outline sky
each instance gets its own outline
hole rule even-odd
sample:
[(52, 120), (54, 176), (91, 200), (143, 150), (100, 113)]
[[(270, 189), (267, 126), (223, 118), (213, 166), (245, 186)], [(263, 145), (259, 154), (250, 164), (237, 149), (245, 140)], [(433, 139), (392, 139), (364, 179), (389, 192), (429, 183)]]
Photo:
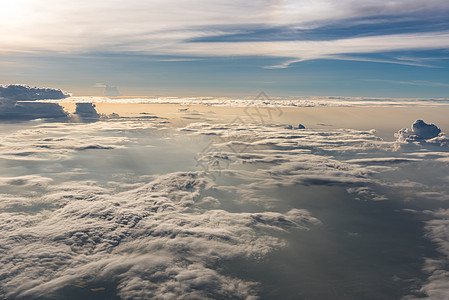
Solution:
[(0, 84), (25, 84), (65, 89), (76, 96), (104, 94), (104, 85), (115, 87), (125, 96), (251, 96), (263, 91), (272, 96), (338, 96), (447, 98), (449, 94), (449, 2), (445, 0), (418, 1), (414, 0), (384, 1), (362, 0), (319, 0), (311, 1), (271, 0), (237, 1), (196, 0), (150, 1), (138, 0), (118, 1), (114, 0), (80, 1), (54, 0), (17, 0), (2, 2), (0, 12)]

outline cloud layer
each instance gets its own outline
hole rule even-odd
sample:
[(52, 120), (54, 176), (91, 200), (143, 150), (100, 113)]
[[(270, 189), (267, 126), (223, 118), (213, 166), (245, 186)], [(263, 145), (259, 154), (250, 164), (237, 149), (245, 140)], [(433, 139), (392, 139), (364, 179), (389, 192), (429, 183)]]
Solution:
[[(266, 204), (277, 199), (260, 196), (260, 191), (301, 185), (306, 186), (342, 186), (357, 201), (383, 201), (390, 200), (388, 196), (378, 191), (394, 190), (403, 201), (417, 201), (419, 206), (426, 207), (427, 202), (443, 202), (448, 200), (447, 185), (437, 179), (436, 169), (446, 170), (448, 159), (447, 138), (436, 125), (428, 124), (419, 119), (413, 124), (411, 129), (401, 129), (397, 135), (398, 142), (386, 142), (376, 137), (374, 131), (340, 130), (319, 130), (307, 129), (297, 130), (285, 129), (279, 126), (265, 126), (245, 124), (211, 124), (203, 123), (191, 124), (182, 130), (194, 133), (198, 133), (216, 137), (214, 143), (203, 152), (199, 159), (205, 169), (217, 176), (221, 174), (231, 174), (238, 177), (243, 183), (233, 190), (247, 200)], [(411, 289), (410, 295), (403, 299), (419, 299), (415, 295), (426, 296), (430, 299), (446, 299), (448, 282), (449, 233), (447, 208), (433, 211), (426, 209), (418, 212), (426, 218), (427, 238), (437, 245), (441, 256), (437, 258), (426, 258), (422, 271), (429, 276), (417, 290)], [(416, 177), (419, 182), (404, 180), (404, 174), (394, 176), (387, 174), (396, 172), (402, 164), (408, 165), (408, 170), (420, 170)], [(432, 169), (431, 176), (426, 184), (420, 183), (423, 175), (428, 163)], [(244, 166), (250, 164), (263, 167), (248, 170)], [(243, 167), (235, 169), (225, 167), (234, 163)], [(251, 183), (244, 183), (248, 178), (257, 179)], [(408, 147), (399, 147), (405, 143)], [(388, 175), (384, 179), (382, 173)], [(224, 167), (219, 169), (217, 165)]]
[[(423, 106), (447, 106), (449, 103), (449, 99), (443, 98), (434, 99), (432, 98), (400, 98), (346, 97), (331, 97), (305, 96), (297, 97), (293, 96), (289, 97), (270, 97), (270, 99), (258, 99), (254, 97), (243, 97), (239, 98), (221, 97), (152, 97), (122, 98), (118, 99), (105, 97), (89, 97), (76, 96), (64, 99), (64, 102), (71, 103), (131, 103), (129, 104), (142, 103), (175, 104), (188, 105), (204, 105), (217, 106), (248, 107), (246, 106), (275, 108), (284, 107), (322, 107), (326, 106), (337, 107), (386, 107)], [(46, 100), (45, 102), (53, 103), (58, 102), (57, 100)]]
[[(161, 177), (137, 189), (113, 195), (106, 190), (90, 184), (74, 183), (55, 186), (43, 197), (33, 202), (54, 206), (53, 211), (41, 210), (36, 215), (19, 212), (2, 212), (2, 226), (5, 233), (2, 237), (3, 256), (0, 261), (2, 282), (0, 293), (7, 298), (31, 297), (58, 298), (62, 290), (69, 286), (85, 287), (84, 281), (101, 286), (104, 281), (117, 283), (118, 294), (124, 298), (205, 298), (228, 297), (238, 299), (251, 299), (255, 297), (255, 284), (221, 274), (214, 267), (219, 261), (239, 257), (254, 259), (260, 257), (285, 244), (281, 239), (266, 234), (267, 230), (282, 231), (291, 228), (302, 228), (320, 223), (305, 211), (295, 209), (284, 214), (271, 212), (253, 213), (231, 213), (221, 210), (206, 210), (189, 209), (198, 199), (201, 190), (209, 188), (212, 183), (200, 173), (176, 173)], [(3, 183), (13, 183), (12, 179), (6, 179)], [(18, 201), (10, 201), (17, 209)]]
[[(133, 0), (126, 3), (103, 1), (78, 1), (76, 5), (69, 1), (39, 0), (27, 0), (4, 6), (0, 15), (3, 24), (0, 28), (1, 51), (12, 53), (54, 52), (62, 53), (109, 52), (120, 52), (197, 57), (222, 56), (264, 56), (285, 57), (285, 62), (273, 67), (285, 67), (294, 62), (319, 58), (356, 59), (353, 54), (414, 50), (445, 49), (449, 46), (448, 31), (431, 28), (428, 32), (415, 31), (395, 34), (377, 32), (368, 36), (358, 36), (357, 31), (348, 37), (335, 37), (324, 40), (308, 36), (304, 33), (332, 25), (342, 28), (366, 24), (384, 24), (388, 18), (392, 24), (403, 22), (419, 22), (431, 16), (436, 20), (449, 11), (446, 1), (434, 0), (424, 3), (411, 0), (397, 1), (326, 1), (280, 1), (260, 0), (249, 3), (238, 1), (207, 1), (199, 0), (170, 2)], [(276, 40), (257, 33), (276, 29), (284, 34), (284, 40)], [(230, 36), (247, 34), (246, 41), (203, 41), (212, 38), (225, 39)], [(417, 64), (412, 61), (393, 59), (394, 63)]]
[[(117, 194), (115, 185), (102, 186), (92, 181), (61, 181), (38, 175), (0, 177), (0, 188), (12, 194), (0, 194), (2, 245), (0, 296), (6, 298), (61, 298), (69, 289), (91, 292), (103, 289), (106, 282), (115, 286), (119, 296), (126, 299), (137, 298), (215, 298), (256, 299), (258, 284), (221, 273), (219, 264), (237, 258), (256, 261), (276, 249), (285, 246), (286, 242), (275, 234), (293, 229), (307, 229), (321, 223), (304, 210), (292, 209), (283, 213), (269, 211), (236, 213), (215, 208), (211, 197), (202, 198), (202, 194), (216, 186), (203, 172), (179, 172), (155, 177), (148, 183), (138, 183)], [(2, 137), (0, 152), (3, 160), (13, 162), (21, 159), (31, 162), (64, 163), (72, 158), (74, 153), (92, 149), (103, 151), (127, 147), (132, 140), (124, 137), (104, 136), (108, 134), (161, 128), (158, 119), (105, 121), (88, 124), (43, 124), (31, 129), (20, 130)]]
[[(288, 243), (282, 236), (293, 230), (312, 230), (320, 226), (320, 221), (305, 209), (291, 208), (276, 211), (270, 208), (277, 199), (268, 193), (275, 189), (298, 187), (337, 187), (355, 201), (391, 201), (385, 192), (392, 189), (413, 194), (429, 201), (444, 201), (444, 189), (398, 177), (384, 178), (403, 165), (411, 167), (448, 157), (443, 147), (430, 151), (425, 144), (413, 143), (406, 149), (397, 146), (397, 142), (386, 142), (376, 136), (375, 132), (346, 129), (284, 129), (285, 125), (273, 126), (235, 122), (231, 123), (192, 123), (171, 134), (181, 134), (193, 138), (196, 134), (212, 137), (211, 144), (196, 156), (200, 171), (155, 175), (127, 185), (124, 181), (106, 184), (90, 180), (67, 180), (42, 174), (13, 175), (0, 177), (0, 199), (2, 236), (0, 243), (4, 254), (0, 259), (0, 296), (6, 298), (59, 298), (69, 291), (85, 291), (95, 294), (95, 290), (108, 289), (106, 283), (113, 285), (121, 298), (215, 298), (256, 299), (260, 287), (257, 283), (223, 271), (222, 265), (238, 258), (255, 263)], [(109, 120), (88, 124), (68, 124), (48, 123), (2, 135), (0, 142), (0, 157), (6, 162), (26, 167), (27, 163), (40, 162), (64, 165), (76, 155), (90, 149), (98, 152), (98, 158), (109, 151), (130, 149), (143, 143), (139, 137), (161, 131), (167, 139), (167, 128), (157, 119), (136, 119)], [(436, 223), (428, 223), (429, 238), (441, 244), (441, 252), (445, 253), (447, 229), (436, 220), (444, 218), (444, 214), (433, 217)], [(430, 296), (442, 291), (445, 274), (432, 271), (422, 290)], [(236, 211), (225, 209), (230, 202), (254, 205), (258, 210)], [(233, 180), (235, 184), (227, 185), (219, 184), (220, 176)], [(15, 193), (19, 188), (28, 192)]]

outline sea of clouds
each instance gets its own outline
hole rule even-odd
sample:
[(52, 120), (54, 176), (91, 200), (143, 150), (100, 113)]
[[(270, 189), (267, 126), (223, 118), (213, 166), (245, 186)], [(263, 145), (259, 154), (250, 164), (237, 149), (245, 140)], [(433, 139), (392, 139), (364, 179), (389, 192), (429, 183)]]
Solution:
[[(409, 209), (425, 220), (426, 237), (436, 244), (441, 255), (437, 258), (426, 258), (422, 271), (429, 277), (421, 286), (412, 290), (413, 295), (408, 296), (403, 299), (412, 299), (425, 297), (429, 299), (445, 299), (449, 297), (448, 289), (449, 275), (449, 234), (448, 209), (445, 201), (449, 200), (447, 185), (448, 177), (440, 178), (438, 174), (446, 174), (449, 160), (449, 138), (436, 126), (417, 119), (410, 128), (400, 129), (395, 135), (397, 141), (387, 142), (375, 136), (375, 130), (365, 131), (345, 129), (333, 130), (295, 129), (291, 126), (266, 126), (243, 124), (221, 124), (199, 123), (191, 124), (180, 130), (196, 134), (203, 134), (216, 137), (210, 151), (203, 152), (199, 160), (202, 164), (203, 168), (211, 173), (230, 173), (244, 181), (248, 178), (256, 179), (250, 183), (242, 183), (235, 188), (245, 200), (268, 203), (277, 200), (260, 197), (256, 191), (299, 185), (312, 186), (340, 186), (346, 188), (348, 193), (353, 195), (355, 200), (366, 201), (389, 201), (388, 195), (378, 192), (392, 190), (400, 194), (404, 203), (416, 201), (421, 210)], [(401, 174), (383, 177), (387, 174), (395, 174), (403, 164), (413, 164), (411, 170), (425, 172), (423, 166), (430, 165), (435, 171), (429, 174), (429, 180), (424, 181), (425, 174), (413, 176), (414, 181)], [(244, 169), (236, 170), (217, 170), (216, 165), (225, 160), (228, 164), (264, 164), (264, 168), (248, 171)]]
[(73, 96), (59, 89), (30, 87), (26, 85), (0, 85), (0, 119), (25, 119), (48, 118), (63, 118), (69, 116), (58, 103), (76, 103), (80, 104), (103, 103), (154, 104), (204, 105), (213, 106), (244, 107), (252, 106), (265, 107), (376, 107), (445, 106), (449, 105), (449, 99), (443, 98), (378, 98), (356, 97), (320, 97), (316, 96), (284, 97), (269, 97), (263, 92), (255, 98), (223, 97), (114, 97), (85, 97)]
[[(387, 142), (376, 136), (375, 130), (365, 131), (350, 129), (314, 129), (243, 123), (222, 123), (199, 122), (186, 125), (174, 131), (162, 119), (141, 117), (109, 119), (91, 123), (30, 123), (28, 127), (2, 133), (0, 137), (0, 151), (2, 175), (0, 179), (0, 247), (3, 254), (0, 258), (0, 298), (48, 299), (64, 297), (65, 293), (83, 290), (98, 291), (112, 284), (118, 296), (125, 299), (145, 298), (168, 299), (255, 299), (260, 296), (260, 283), (223, 271), (223, 263), (242, 258), (257, 263), (278, 249), (289, 246), (281, 234), (296, 230), (311, 230), (321, 226), (321, 220), (300, 206), (280, 211), (272, 210), (279, 198), (268, 195), (271, 189), (297, 186), (312, 187), (340, 186), (356, 201), (391, 201), (390, 194), (404, 194), (404, 201), (420, 202), (419, 208), (411, 206), (410, 211), (424, 218), (426, 237), (438, 246), (439, 257), (428, 257), (422, 267), (428, 278), (411, 292), (410, 299), (421, 293), (432, 299), (445, 299), (448, 295), (449, 236), (448, 209), (444, 204), (448, 199), (447, 178), (428, 180), (424, 177), (390, 176), (405, 166), (416, 168), (432, 166), (445, 170), (449, 161), (448, 138), (437, 126), (418, 120), (410, 128), (398, 130), (395, 141)], [(194, 156), (197, 171), (183, 171), (145, 176), (131, 183), (119, 182), (102, 183), (95, 178), (81, 179), (73, 175), (85, 172), (83, 167), (68, 170), (66, 175), (29, 167), (34, 163), (50, 166), (63, 165), (82, 152), (100, 157), (138, 146), (141, 140), (137, 137), (148, 133), (166, 138), (173, 135), (210, 137), (210, 144)], [(235, 203), (253, 203), (259, 210), (235, 211), (226, 209), (224, 194)], [(220, 177), (236, 179), (237, 184), (220, 184)], [(426, 202), (433, 203), (429, 208), (424, 207)]]
[[(272, 232), (289, 230), (290, 228), (305, 229), (320, 224), (306, 210), (292, 209), (283, 213), (267, 211), (263, 212), (234, 213), (219, 209), (206, 208), (211, 198), (204, 199), (200, 196), (203, 191), (214, 189), (214, 182), (201, 171), (193, 172), (180, 172), (157, 176), (153, 180), (118, 194), (114, 188), (101, 186), (94, 181), (73, 181), (57, 183), (55, 179), (37, 175), (1, 177), (0, 185), (12, 191), (17, 187), (35, 189), (30, 195), (1, 194), (2, 257), (0, 261), (1, 267), (1, 296), (7, 298), (59, 298), (67, 287), (100, 287), (106, 282), (114, 282), (117, 286), (117, 294), (124, 299), (145, 298), (171, 299), (176, 298), (233, 298), (250, 299), (256, 297), (257, 283), (221, 274), (218, 269), (220, 262), (238, 257), (257, 260), (277, 248), (285, 246), (285, 242)], [(157, 128), (159, 124), (155, 121), (133, 121), (101, 122), (90, 124), (44, 124), (2, 136), (0, 153), (3, 159), (11, 161), (46, 161), (51, 162), (68, 160), (74, 152), (90, 150), (103, 151), (125, 147), (129, 141), (125, 138), (102, 137), (102, 133), (126, 129), (127, 131)], [(67, 129), (69, 125), (71, 134), (67, 135)]]

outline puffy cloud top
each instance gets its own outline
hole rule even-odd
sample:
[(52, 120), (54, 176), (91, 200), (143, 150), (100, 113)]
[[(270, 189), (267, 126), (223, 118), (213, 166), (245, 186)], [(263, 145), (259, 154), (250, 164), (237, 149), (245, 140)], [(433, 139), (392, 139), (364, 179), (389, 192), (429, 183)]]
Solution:
[(89, 103), (76, 103), (76, 109), (75, 114), (76, 114), (82, 117), (89, 118), (99, 118), (100, 115), (98, 113), (95, 108), (95, 104)]
[(24, 85), (13, 85), (1, 86), (0, 84), (0, 119), (25, 119), (48, 118), (57, 118), (66, 117), (67, 114), (59, 104), (53, 103), (40, 103), (18, 102), (19, 101), (32, 101), (48, 99), (63, 99), (69, 97), (69, 94), (59, 89), (43, 88), (32, 87)]
[(414, 142), (421, 143), (440, 144), (441, 146), (445, 145), (449, 145), (449, 141), (446, 136), (442, 133), (440, 128), (433, 124), (428, 124), (421, 120), (417, 120), (413, 123), (411, 128), (404, 128), (398, 131), (395, 136), (399, 142), (406, 143), (412, 143)]
[(62, 99), (66, 98), (70, 96), (69, 94), (59, 89), (30, 87), (26, 85), (11, 85), (1, 86), (0, 84), (0, 101), (3, 97), (3, 99), (17, 101), (31, 101), (47, 99)]

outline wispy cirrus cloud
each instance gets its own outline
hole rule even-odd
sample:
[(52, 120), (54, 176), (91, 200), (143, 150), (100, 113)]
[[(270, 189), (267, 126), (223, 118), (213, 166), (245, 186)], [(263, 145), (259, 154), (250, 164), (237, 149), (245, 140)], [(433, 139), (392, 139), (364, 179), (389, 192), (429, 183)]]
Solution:
[[(25, 0), (3, 5), (0, 15), (0, 53), (35, 52), (48, 52), (61, 54), (99, 52), (137, 53), (186, 57), (245, 56), (262, 56), (286, 58), (286, 61), (271, 68), (284, 68), (295, 62), (322, 58), (343, 59), (349, 54), (389, 52), (393, 51), (449, 49), (449, 32), (444, 22), (437, 20), (449, 10), (447, 1), (434, 0), (423, 3), (411, 0), (395, 1), (330, 1), (326, 0), (312, 1), (284, 1), (260, 0), (247, 3), (240, 1), (209, 1), (199, 0), (183, 1), (179, 0), (169, 2), (132, 0), (125, 3), (118, 1), (83, 1)], [(440, 26), (430, 26), (428, 31), (420, 32), (414, 24), (431, 14)], [(272, 35), (263, 32), (253, 41), (254, 29), (267, 29), (278, 28), (280, 34), (288, 33), (286, 40), (278, 40)], [(314, 30), (325, 32), (331, 25), (347, 26), (345, 34), (333, 33), (332, 37), (314, 35)], [(400, 19), (405, 30), (398, 29), (391, 35), (391, 26), (380, 25)], [(364, 37), (356, 28), (361, 24), (381, 24), (374, 30), (366, 30)], [(220, 38), (238, 34), (246, 34), (241, 41), (227, 41)], [(392, 63), (405, 63), (393, 58)]]
[(420, 86), (424, 86), (443, 87), (449, 87), (449, 84), (444, 83), (440, 82), (427, 81), (423, 80), (403, 81), (399, 80), (394, 80), (374, 79), (366, 79), (366, 81), (382, 82), (396, 84), (405, 85)]

